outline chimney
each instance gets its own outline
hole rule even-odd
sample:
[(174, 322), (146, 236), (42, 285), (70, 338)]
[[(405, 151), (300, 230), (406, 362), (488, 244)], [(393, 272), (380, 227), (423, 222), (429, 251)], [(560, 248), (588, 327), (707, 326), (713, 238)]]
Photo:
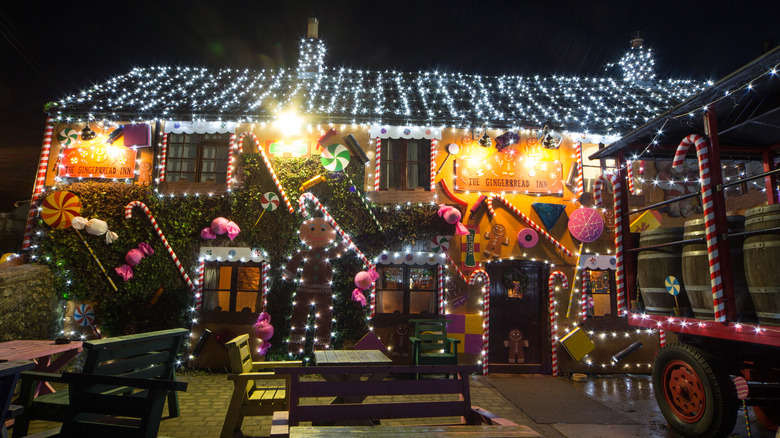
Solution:
[(631, 36), (630, 45), (631, 43), (631, 48), (639, 48), (643, 46), (644, 40), (643, 35), (641, 31), (637, 31), (631, 34)]
[(307, 38), (310, 39), (318, 39), (318, 19), (314, 17), (310, 17), (309, 19), (308, 17)]

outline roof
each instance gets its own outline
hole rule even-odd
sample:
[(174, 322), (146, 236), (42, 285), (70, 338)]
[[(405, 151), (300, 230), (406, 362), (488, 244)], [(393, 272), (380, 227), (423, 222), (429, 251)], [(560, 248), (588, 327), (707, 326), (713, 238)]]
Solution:
[(621, 151), (632, 153), (639, 159), (651, 159), (655, 157), (670, 158), (674, 151), (660, 146), (675, 146), (688, 134), (704, 134), (703, 109), (710, 105), (714, 110), (721, 150), (729, 152), (721, 155), (738, 157), (757, 152), (758, 149), (780, 145), (780, 58), (780, 46), (681, 103), (594, 154), (589, 157), (595, 159), (614, 156)]
[(312, 75), (300, 75), (293, 69), (268, 70), (155, 67), (137, 68), (48, 105), (47, 112), (60, 119), (162, 120), (222, 120), (250, 122), (272, 120), (277, 112), (293, 108), (320, 123), (341, 123), (438, 126), (447, 127), (533, 128), (547, 125), (564, 131), (612, 136), (634, 129), (705, 87), (701, 81), (667, 79), (641, 83), (611, 77), (532, 76), (489, 76), (432, 71), (414, 73), (324, 68)]

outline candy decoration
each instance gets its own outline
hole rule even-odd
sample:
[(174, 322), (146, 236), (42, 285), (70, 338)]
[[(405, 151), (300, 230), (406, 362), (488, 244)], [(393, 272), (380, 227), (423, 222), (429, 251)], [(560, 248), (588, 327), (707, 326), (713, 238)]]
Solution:
[(577, 142), (575, 146), (576, 150), (577, 182), (577, 186), (575, 196), (578, 202), (584, 192), (584, 180), (583, 169), (582, 146), (582, 142)]
[(166, 163), (167, 152), (168, 134), (166, 133), (162, 135), (161, 156), (159, 168), (160, 168), (158, 181), (161, 182), (165, 181)]
[(325, 148), (321, 156), (321, 163), (326, 170), (333, 172), (343, 171), (348, 165), (350, 161), (350, 153), (346, 146), (339, 144), (331, 144)]
[(82, 304), (74, 309), (74, 318), (75, 322), (84, 327), (92, 327), (94, 322), (95, 315), (94, 310), (90, 305), (86, 304)]
[(278, 195), (274, 192), (267, 192), (262, 195), (261, 201), (261, 207), (266, 211), (274, 211), (278, 206), (280, 202)]
[(486, 195), (480, 195), (477, 200), (472, 206), (469, 210), (470, 213), (469, 220), (473, 219), (480, 209), (484, 202), (486, 198)]
[(664, 283), (667, 292), (672, 295), (675, 296), (679, 295), (681, 288), (679, 280), (673, 276), (667, 276)]
[(450, 244), (450, 240), (451, 236), (442, 236), (440, 235), (433, 238), (430, 247), (430, 251), (434, 253), (444, 253), (448, 252)]
[(374, 187), (374, 191), (379, 191), (380, 187), (381, 167), (380, 168), (381, 152), (381, 138), (377, 136), (376, 141), (375, 164)]
[(62, 129), (58, 134), (57, 139), (62, 147), (69, 147), (73, 145), (78, 141), (79, 135), (78, 131), (74, 129), (70, 128)]
[(235, 151), (237, 148), (241, 148), (241, 153), (243, 153), (243, 149), (242, 145), (243, 139), (243, 132), (238, 141), (238, 146), (236, 143), (236, 138), (235, 133), (231, 133), (229, 140), (228, 158), (227, 177), (227, 186), (228, 190), (231, 190), (233, 185), (233, 175), (235, 164)]
[(580, 207), (569, 216), (568, 228), (571, 234), (578, 240), (589, 243), (598, 239), (601, 235), (604, 229), (604, 220), (597, 210), (585, 207)]
[(493, 194), (487, 198), (487, 207), (489, 214), (493, 217), (496, 215), (492, 205), (493, 199), (497, 199), (501, 201), (513, 212), (519, 216), (529, 225), (539, 233), (541, 234), (565, 255), (572, 257), (574, 254), (566, 248), (559, 242), (546, 232), (539, 227), (536, 223), (523, 213), (521, 212), (502, 195), (497, 195)]
[(331, 128), (327, 131), (317, 139), (316, 144), (317, 148), (321, 150), (321, 149), (325, 147), (324, 145), (327, 141), (338, 133), (338, 131), (333, 128)]
[(437, 276), (438, 278), (437, 291), (439, 307), (439, 315), (445, 315), (444, 284), (444, 266), (440, 264), (437, 267)]
[(444, 252), (445, 255), (447, 259), (450, 264), (455, 270), (460, 277), (464, 282), (468, 282), (467, 278), (459, 268), (458, 269), (457, 263), (454, 262), (448, 252)]
[(482, 349), (483, 375), (488, 374), (489, 333), (489, 328), (490, 324), (489, 320), (490, 310), (490, 278), (486, 271), (478, 269), (473, 271), (469, 278), (469, 285), (475, 285), (477, 278), (482, 278), (483, 282), (482, 290), (483, 294), (483, 335), (482, 339), (483, 343)]
[(440, 173), (440, 172), (444, 166), (451, 155), (456, 154), (458, 153), (460, 148), (457, 144), (453, 143), (449, 143), (446, 147), (447, 151), (447, 155), (443, 161), (441, 165), (437, 171), (436, 174)]
[(41, 216), (44, 222), (54, 228), (60, 228), (62, 229), (70, 227), (73, 218), (80, 215), (82, 206), (78, 197), (72, 193), (65, 191), (55, 191), (47, 196), (44, 200), (41, 206)]
[(126, 264), (115, 268), (116, 273), (126, 281), (132, 279), (134, 275), (132, 268), (139, 264), (141, 260), (145, 258), (148, 255), (153, 255), (154, 251), (148, 243), (143, 242), (136, 248), (130, 249), (127, 253), (125, 258)]
[(262, 302), (262, 311), (265, 312), (267, 304), (267, 296), (270, 289), (269, 287), (270, 283), (270, 279), (269, 275), (270, 269), (270, 264), (264, 261), (262, 264), (262, 294), (261, 298)]
[[(287, 206), (289, 213), (293, 213), (295, 211), (281, 184), (272, 167), (264, 149), (257, 138), (253, 133), (247, 131), (239, 135), (236, 141), (239, 149), (239, 153), (243, 155), (243, 148), (242, 146), (244, 137), (248, 136), (252, 139), (260, 154), (262, 159), (274, 182), (282, 198)], [(229, 164), (229, 172), (231, 172), (230, 163)], [(229, 185), (231, 180), (229, 177), (228, 181)]]
[(543, 223), (547, 230), (551, 230), (554, 227), (558, 220), (565, 210), (565, 206), (560, 204), (538, 203), (532, 203), (532, 207)]
[(659, 346), (662, 347), (666, 346), (666, 335), (665, 330), (659, 330)]
[(142, 208), (165, 247), (186, 283), (193, 292), (197, 292), (197, 289), (188, 276), (175, 253), (162, 232), (159, 227), (156, 220), (147, 206), (142, 201), (131, 201), (125, 208), (125, 219), (130, 219), (132, 216), (132, 211), (133, 207), (137, 207)]
[(627, 175), (628, 188), (631, 195), (637, 195), (638, 191), (635, 189), (634, 178), (633, 174), (634, 170), (633, 162), (630, 161), (626, 163)]
[(705, 229), (709, 262), (709, 267), (712, 290), (714, 317), (715, 321), (722, 322), (726, 321), (725, 303), (722, 286), (720, 264), (720, 256), (718, 250), (718, 237), (716, 231), (715, 211), (709, 164), (707, 140), (703, 136), (692, 134), (683, 139), (676, 152), (671, 170), (676, 172), (683, 164), (686, 152), (691, 145), (695, 145), (699, 167), (702, 194), (703, 216), (705, 220)]
[(522, 228), (517, 234), (516, 240), (521, 247), (526, 248), (531, 248), (535, 246), (538, 242), (538, 233), (534, 230), (530, 228)]
[(370, 160), (361, 147), (353, 135), (349, 133), (349, 135), (343, 137), (343, 140), (349, 150), (351, 155), (357, 159), (359, 163), (365, 166)]
[(202, 298), (204, 289), (205, 271), (205, 260), (201, 259), (198, 266), (197, 272), (198, 280), (197, 279), (198, 285), (196, 295), (195, 305), (195, 309), (199, 311), (202, 307)]
[(438, 144), (436, 139), (431, 139), (430, 144), (430, 181), (429, 186), (431, 191), (433, 191), (435, 186), (436, 168), (437, 144)]
[(583, 272), (581, 276), (581, 322), (584, 322), (587, 318), (587, 313), (588, 299), (587, 295), (588, 289), (588, 276)]
[(548, 278), (549, 304), (549, 311), (551, 336), (551, 343), (552, 371), (552, 376), (558, 376), (558, 370), (557, 342), (558, 342), (555, 306), (555, 282), (556, 278), (560, 279), (561, 285), (564, 289), (568, 288), (568, 279), (561, 271), (553, 271)]
[(323, 175), (317, 175), (302, 183), (300, 187), (299, 186), (299, 191), (303, 192), (309, 189), (318, 183), (327, 181), (327, 178)]
[(22, 249), (25, 250), (30, 247), (34, 218), (37, 213), (36, 202), (45, 184), (46, 174), (47, 170), (54, 124), (53, 118), (49, 117), (46, 121), (43, 142), (35, 184), (32, 195), (27, 221), (25, 228)]
[(456, 203), (465, 207), (468, 206), (468, 202), (456, 196), (451, 190), (448, 185), (447, 181), (444, 178), (440, 180), (440, 185), (446, 196)]
[(616, 277), (617, 299), (618, 315), (622, 316), (626, 313), (625, 292), (625, 280), (624, 257), (622, 229), (622, 201), (620, 180), (615, 174), (602, 174), (597, 179), (594, 185), (594, 198), (596, 207), (602, 206), (602, 200), (601, 193), (604, 183), (607, 179), (613, 184), (614, 200), (615, 240), (616, 256), (617, 260), (616, 265)]

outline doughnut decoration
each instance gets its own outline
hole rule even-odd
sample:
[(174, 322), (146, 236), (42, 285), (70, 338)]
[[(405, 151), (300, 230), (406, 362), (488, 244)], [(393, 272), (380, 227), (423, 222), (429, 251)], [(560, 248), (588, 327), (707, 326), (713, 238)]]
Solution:
[(518, 232), (516, 238), (519, 245), (524, 248), (531, 248), (535, 246), (538, 242), (539, 237), (537, 232), (530, 228), (524, 228)]
[(597, 210), (592, 208), (582, 207), (574, 211), (569, 217), (568, 228), (573, 237), (582, 242), (590, 243), (596, 240), (602, 235), (604, 228), (604, 220)]

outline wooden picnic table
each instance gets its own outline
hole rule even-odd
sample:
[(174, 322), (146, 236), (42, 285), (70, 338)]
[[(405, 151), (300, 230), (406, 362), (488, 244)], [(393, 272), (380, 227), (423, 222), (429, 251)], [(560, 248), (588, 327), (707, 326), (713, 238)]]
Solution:
[[(48, 372), (53, 373), (58, 371), (78, 354), (82, 349), (82, 342), (73, 342), (62, 344), (57, 344), (53, 341), (47, 340), (14, 340), (0, 343), (0, 362), (20, 360), (33, 360), (35, 363), (34, 371)], [(52, 386), (47, 382), (41, 382), (36, 389), (35, 396), (49, 394), (55, 392)], [(51, 359), (53, 355), (59, 355), (55, 359)]]
[(498, 427), (494, 426), (472, 425), (443, 426), (429, 425), (419, 425), (417, 426), (404, 426), (382, 427), (359, 426), (343, 427), (338, 426), (328, 427), (295, 426), (290, 428), (289, 438), (353, 438), (370, 436), (374, 438), (399, 438), (415, 436), (423, 436), (427, 438), (435, 438), (456, 437), (465, 438), (469, 437), (478, 438), (511, 438), (531, 437), (542, 438), (539, 434), (528, 427), (519, 425)]

